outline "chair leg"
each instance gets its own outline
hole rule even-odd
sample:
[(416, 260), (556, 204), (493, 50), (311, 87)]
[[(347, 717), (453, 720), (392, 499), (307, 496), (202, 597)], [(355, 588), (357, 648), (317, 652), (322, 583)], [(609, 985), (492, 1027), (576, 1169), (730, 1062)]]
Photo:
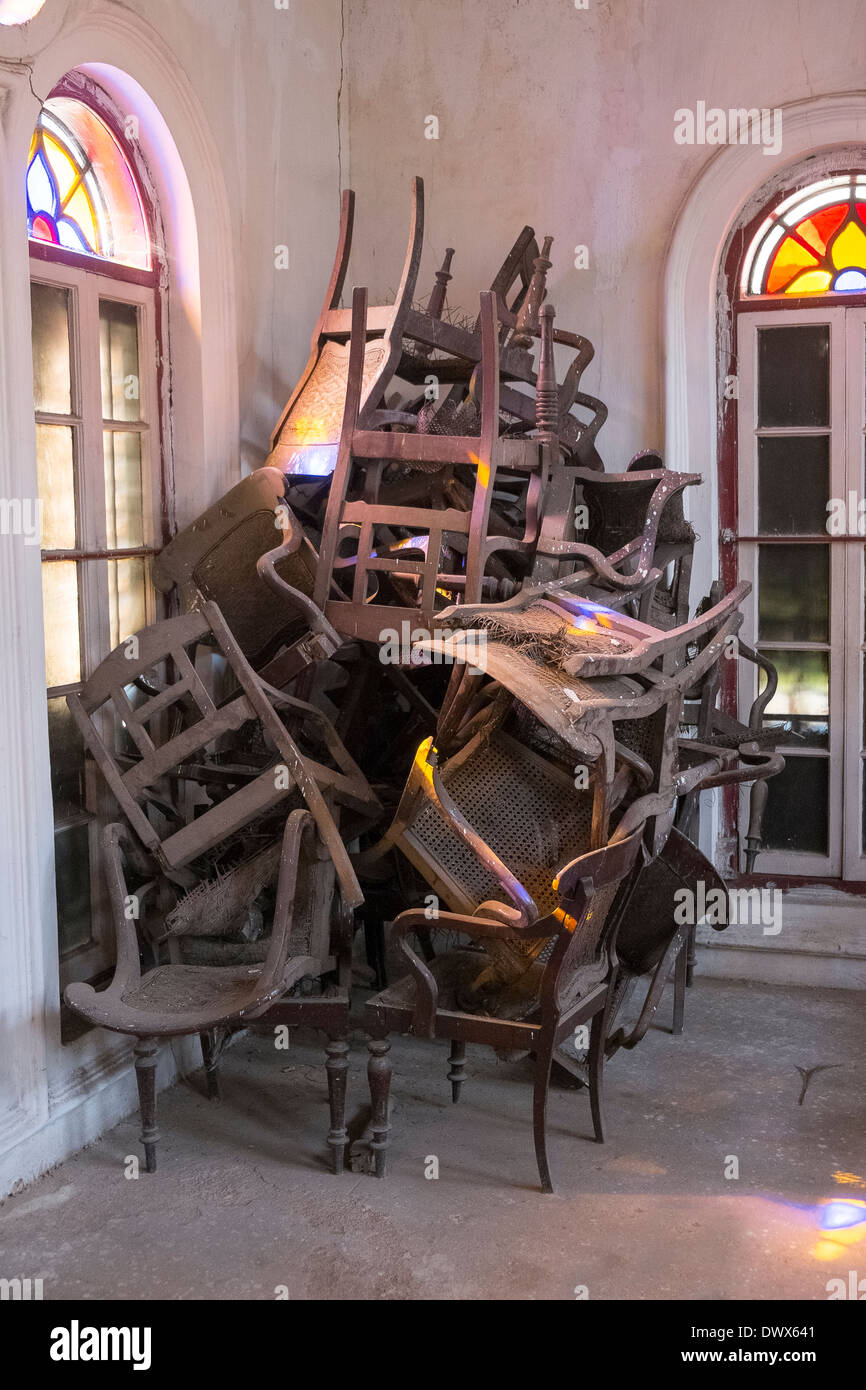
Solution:
[(139, 1097), (142, 1130), (141, 1137), (145, 1152), (145, 1166), (148, 1173), (156, 1172), (156, 1144), (160, 1136), (156, 1124), (155, 1075), (158, 1048), (154, 1038), (138, 1038), (134, 1048), (135, 1066)]
[(600, 1143), (604, 1142), (603, 1085), (603, 1071), (607, 1036), (612, 1010), (613, 992), (609, 989), (604, 1007), (595, 1014), (592, 1020), (588, 1061), (590, 1101), (595, 1140)]
[(375, 1175), (380, 1178), (385, 1176), (390, 1129), (389, 1116), (389, 1099), (392, 1068), (389, 1056), (390, 1044), (387, 1039), (371, 1038), (368, 1043), (369, 1056), (367, 1069), (371, 1101), (372, 1150), (374, 1155)]
[(449, 1064), (448, 1079), (451, 1083), (452, 1093), (452, 1103), (456, 1104), (459, 1100), (462, 1086), (465, 1080), (465, 1064), (466, 1044), (463, 1040), (453, 1039), (449, 1056)]
[(327, 1142), (332, 1152), (332, 1166), (334, 1174), (341, 1174), (344, 1170), (344, 1155), (348, 1137), (345, 1122), (345, 1108), (349, 1046), (344, 1037), (330, 1037), (326, 1050), (326, 1066), (330, 1112), (330, 1127)]
[(685, 994), (688, 981), (690, 937), (683, 945), (676, 959), (674, 969), (674, 995), (672, 1033), (677, 1036), (682, 1034), (684, 1025)]
[(205, 1072), (208, 1100), (219, 1101), (221, 1097), (218, 1067), (220, 1052), (215, 1029), (203, 1031), (199, 1034)]
[(696, 962), (696, 924), (689, 927), (686, 980), (686, 986), (691, 987), (693, 983), (693, 973)]
[(549, 1194), (553, 1192), (547, 1152), (546, 1133), (546, 1114), (552, 1059), (552, 1048), (546, 1041), (541, 1044), (536, 1054), (533, 1102), (533, 1126), (535, 1151), (542, 1191)]

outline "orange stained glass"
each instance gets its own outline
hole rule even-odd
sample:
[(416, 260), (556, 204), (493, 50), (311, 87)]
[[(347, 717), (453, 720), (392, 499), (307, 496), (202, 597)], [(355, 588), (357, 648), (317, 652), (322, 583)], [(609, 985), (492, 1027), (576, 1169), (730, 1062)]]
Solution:
[(806, 267), (813, 268), (818, 265), (819, 255), (803, 246), (790, 236), (784, 239), (772, 263), (767, 280), (767, 293), (774, 293), (783, 289)]
[(741, 292), (746, 295), (811, 295), (833, 293), (866, 293), (866, 173), (856, 172), (821, 180), (783, 199), (758, 229), (745, 257)]

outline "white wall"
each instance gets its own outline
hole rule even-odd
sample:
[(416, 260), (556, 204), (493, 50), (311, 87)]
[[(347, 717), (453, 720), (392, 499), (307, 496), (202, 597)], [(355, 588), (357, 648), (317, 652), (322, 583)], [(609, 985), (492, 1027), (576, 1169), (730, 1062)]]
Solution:
[[(674, 143), (674, 110), (703, 101), (720, 107), (766, 107), (866, 85), (866, 10), (860, 0), (798, 5), (789, 0), (591, 0), (580, 10), (569, 0), (455, 0), (437, 5), (390, 0), (348, 0), (350, 175), (359, 200), (353, 269), (378, 297), (396, 282), (404, 244), (409, 178), (417, 172), (426, 179), (427, 249), (418, 288), (426, 293), (446, 244), (456, 247), (450, 298), (471, 310), (523, 223), (554, 237), (550, 295), (562, 325), (589, 336), (597, 351), (583, 384), (611, 408), (598, 445), (609, 469), (624, 464), (637, 449), (664, 445), (661, 309), (664, 259), (679, 207), (714, 149)], [(573, 247), (589, 246), (590, 269), (573, 270)], [(439, 140), (425, 139), (425, 116), (439, 116)], [(690, 465), (699, 472), (707, 461), (694, 457)]]

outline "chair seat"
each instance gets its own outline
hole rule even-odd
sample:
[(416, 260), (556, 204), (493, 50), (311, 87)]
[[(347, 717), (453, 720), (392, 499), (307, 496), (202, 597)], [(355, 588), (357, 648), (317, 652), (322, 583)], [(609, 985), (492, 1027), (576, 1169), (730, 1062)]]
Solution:
[[(486, 953), (467, 949), (455, 949), (437, 957), (427, 965), (438, 986), (438, 1008), (450, 1012), (462, 1012), (514, 1021), (525, 1020), (535, 1013), (543, 965), (537, 961), (516, 981), (506, 986), (477, 984), (478, 978), (490, 964)], [(407, 1028), (414, 1011), (417, 983), (413, 976), (407, 974), (368, 1000), (366, 1008), (374, 1010), (385, 1010), (392, 1014), (405, 1014)]]
[[(541, 916), (553, 910), (559, 901), (551, 885), (558, 868), (590, 847), (592, 826), (592, 794), (577, 793), (571, 780), (499, 730), (481, 745), (470, 759), (445, 768), (441, 779), (460, 812), (530, 893)], [(502, 888), (494, 874), (483, 864), (436, 801), (427, 800), (404, 836), (421, 860), (435, 864), (442, 880), (455, 888), (451, 901), (455, 910), (476, 909), (484, 900), (504, 898)]]
[(261, 971), (261, 965), (237, 967), (181, 965), (159, 966), (144, 975), (136, 986), (120, 994), (109, 990), (97, 993), (87, 984), (71, 984), (64, 993), (68, 1003), (92, 1022), (118, 1031), (144, 1036), (178, 1035), (211, 1027), (254, 1010), (278, 994), (278, 989), (260, 995), (256, 987)]
[(260, 966), (225, 967), (187, 965), (159, 966), (143, 976), (138, 988), (122, 994), (122, 1001), (128, 1008), (176, 1014), (195, 1009), (209, 1010), (213, 1007), (229, 1007), (247, 997), (260, 973)]

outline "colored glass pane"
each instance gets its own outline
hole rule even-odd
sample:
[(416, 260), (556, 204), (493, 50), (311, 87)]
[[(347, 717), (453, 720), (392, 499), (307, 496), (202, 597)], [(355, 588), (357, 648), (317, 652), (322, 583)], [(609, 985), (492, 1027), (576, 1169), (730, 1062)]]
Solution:
[(800, 275), (786, 287), (785, 293), (792, 294), (806, 294), (827, 292), (832, 278), (829, 272), (815, 269), (807, 271)]
[(819, 249), (823, 252), (830, 238), (843, 222), (848, 210), (847, 204), (833, 206), (813, 214), (810, 220), (820, 239), (821, 244)]
[(103, 120), (88, 106), (74, 98), (60, 97), (48, 99), (40, 114), (32, 143), (27, 179), (28, 227), (32, 239), (141, 269), (151, 269), (150, 241), (138, 186), (123, 150)]
[(857, 222), (849, 221), (832, 242), (831, 258), (835, 267), (839, 270), (866, 266), (866, 235)]
[(53, 244), (58, 244), (56, 230), (53, 220), (39, 213), (33, 220), (31, 231), (31, 236), (36, 239)]
[(811, 251), (789, 236), (782, 243), (774, 258), (767, 282), (767, 292), (772, 293), (785, 287), (793, 277), (805, 267), (815, 267), (818, 262), (818, 255)]
[(62, 205), (68, 201), (70, 194), (80, 181), (81, 174), (72, 158), (56, 139), (43, 131), (42, 148), (49, 168), (54, 177), (54, 183)]
[(824, 179), (783, 199), (763, 222), (751, 242), (745, 258), (741, 284), (742, 295), (809, 295), (835, 293), (860, 294), (866, 290), (866, 174), (855, 173)]

